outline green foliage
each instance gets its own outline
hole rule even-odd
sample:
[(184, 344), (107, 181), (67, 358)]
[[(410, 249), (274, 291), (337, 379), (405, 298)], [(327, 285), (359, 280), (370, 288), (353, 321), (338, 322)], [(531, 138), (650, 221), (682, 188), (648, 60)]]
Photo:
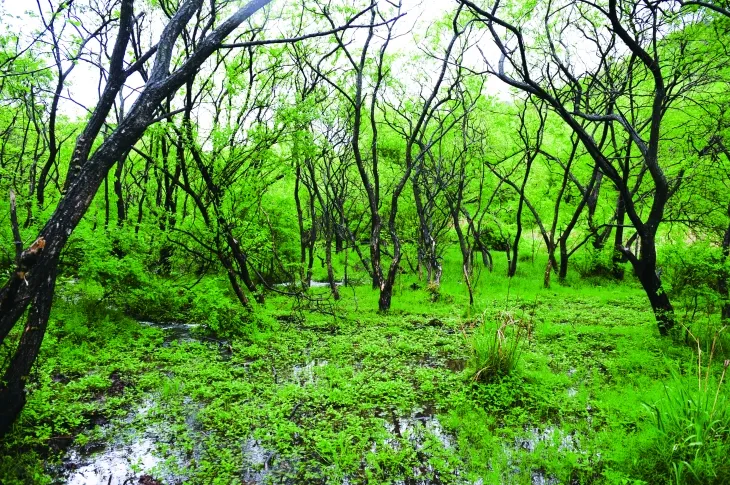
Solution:
[[(631, 218), (619, 217), (618, 193), (608, 171), (585, 207), (581, 201), (595, 162), (555, 112), (545, 112), (546, 126), (538, 126), (538, 110), (528, 109), (519, 127), (520, 101), (483, 97), (485, 78), (467, 69), (455, 72), (474, 23), (467, 13), (453, 26), (451, 12), (436, 20), (418, 45), (421, 54), (402, 55), (383, 50), (381, 69), (374, 56), (399, 13), (380, 2), (373, 18), (394, 19), (377, 26), (360, 72), (335, 45), (354, 46), (350, 34), (237, 50), (205, 65), (187, 87), (192, 111), (178, 112), (185, 96), (169, 97), (169, 116), (155, 122), (109, 176), (63, 250), (52, 320), (37, 364), (27, 383), (29, 402), (19, 422), (0, 447), (0, 483), (50, 483), (68, 446), (93, 448), (130, 429), (158, 437), (154, 451), (176, 475), (191, 483), (237, 483), (245, 470), (271, 471), (270, 481), (305, 483), (536, 483), (726, 483), (728, 477), (730, 413), (724, 368), (710, 362), (695, 388), (682, 375), (694, 357), (682, 339), (659, 341), (646, 300), (613, 247), (613, 231), (624, 224), (623, 245), (633, 234)], [(727, 223), (727, 161), (719, 143), (727, 137), (725, 73), (697, 90), (684, 72), (709, 57), (725, 59), (723, 21), (676, 16), (656, 49), (666, 73), (675, 72), (659, 132), (661, 170), (647, 170), (639, 146), (619, 124), (580, 119), (633, 193), (637, 213), (643, 217), (660, 191), (651, 175), (662, 174), (672, 195), (658, 234), (661, 279), (698, 351), (720, 356), (730, 350), (716, 314), (723, 303), (717, 281), (729, 272), (719, 247)], [(85, 122), (58, 115), (54, 133), (59, 153), (47, 163), (53, 86), (57, 79), (51, 58), (36, 49), (53, 45), (40, 31), (37, 45), (15, 56), (27, 39), (13, 32), (0, 36), (3, 102), (0, 106), (0, 270), (10, 276), (14, 254), (5, 193), (17, 191), (24, 246), (32, 242), (65, 193), (62, 188), (76, 137)], [(579, 75), (574, 84), (586, 88), (578, 98), (558, 90), (555, 100), (576, 99), (593, 108), (609, 106), (639, 128), (630, 135), (655, 141), (648, 115), (653, 82), (637, 56), (630, 74), (622, 51), (610, 49), (599, 76)], [(569, 18), (589, 33), (605, 24), (599, 12), (559, 7), (552, 16), (533, 0), (505, 5), (536, 56), (551, 42), (555, 58), (570, 58), (575, 47), (545, 35)], [(334, 255), (334, 274), (362, 285), (341, 288), (342, 300), (331, 302), (325, 287), (294, 300), (261, 290), (262, 284), (295, 281), (309, 263), (301, 247), (314, 242), (314, 279), (326, 279), (322, 247), (335, 232), (348, 248)], [(390, 314), (376, 314), (377, 297), (367, 276), (372, 210), (380, 216), (383, 266), (397, 255), (392, 236), (400, 238), (402, 255)], [(543, 290), (544, 240), (559, 238), (578, 207), (568, 245), (571, 254), (568, 283)], [(437, 108), (416, 123), (432, 82), (434, 64), (454, 29), (467, 26), (434, 98)], [(466, 251), (484, 243), (494, 258), (494, 272), (473, 261), (474, 306), (468, 305), (456, 228), (465, 235)], [(425, 247), (421, 218), (432, 233), (434, 256), (443, 262), (444, 274), (439, 286), (416, 279), (415, 262)], [(68, 4), (79, 16), (62, 14), (56, 25), (78, 33), (59, 40), (64, 56), (80, 47), (80, 20), (95, 10)], [(277, 22), (286, 34), (286, 25), (331, 28), (316, 10), (291, 7)], [(244, 308), (231, 291), (229, 276), (243, 280), (247, 271), (259, 289), (245, 288), (253, 308)], [(515, 277), (506, 281), (504, 252), (512, 247), (518, 224), (523, 225)], [(149, 322), (199, 324), (183, 338), (174, 338)], [(0, 360), (6, 367), (23, 329), (19, 323), (1, 347)], [(326, 8), (338, 26), (361, 7), (334, 3)], [(49, 168), (44, 204), (37, 202), (39, 174)], [(618, 91), (600, 92), (616, 78), (633, 80)], [(681, 369), (665, 387), (667, 357)], [(428, 214), (419, 214), (412, 193), (419, 189)], [(110, 118), (94, 148), (118, 125)], [(405, 148), (411, 144), (425, 152), (408, 161)], [(536, 157), (528, 178), (524, 162), (532, 149)], [(254, 464), (250, 455), (263, 450), (270, 459)], [(136, 7), (158, 9), (164, 2), (150, 0)], [(136, 410), (147, 400), (154, 402), (142, 417)], [(520, 196), (530, 201), (515, 220)], [(641, 411), (641, 399), (650, 402), (651, 418)], [(353, 149), (359, 143), (361, 167), (356, 167)], [(485, 309), (474, 325), (472, 307)], [(371, 201), (364, 192), (379, 190)]]
[[(565, 483), (656, 483), (656, 477), (671, 470), (656, 463), (663, 436), (642, 411), (642, 400), (664, 405), (665, 358), (688, 362), (693, 356), (685, 344), (657, 338), (641, 292), (630, 286), (581, 284), (542, 290), (540, 278), (516, 276), (508, 287), (499, 276), (485, 273), (476, 303), (485, 310), (476, 320), (472, 339), (463, 338), (461, 326), (475, 323), (464, 310), (469, 305), (459, 285), (443, 284), (441, 301), (433, 302), (425, 289), (410, 290), (414, 277), (403, 277), (401, 292), (389, 316), (374, 311), (377, 294), (367, 285), (344, 291), (337, 318), (308, 312), (303, 319), (292, 319), (292, 304), (287, 298), (272, 296), (251, 314), (240, 314), (223, 278), (204, 277), (189, 294), (196, 296), (180, 311), (184, 321), (196, 323), (219, 322), (228, 341), (187, 338), (172, 340), (161, 330), (133, 322), (105, 305), (68, 305), (63, 298), (78, 295), (83, 282), (64, 281), (30, 391), (30, 402), (12, 436), (3, 443), (0, 478), (5, 483), (50, 483), (52, 473), (43, 463), (58, 463), (67, 445), (52, 449), (53, 436), (70, 436), (78, 445), (97, 446), (131, 429), (159, 437), (153, 453), (165, 461), (165, 469), (194, 484), (239, 481), (243, 470), (265, 468), (250, 462), (250, 440), (274, 458), (268, 465), (274, 481), (287, 478), (297, 483), (329, 482), (346, 476), (351, 482), (387, 482), (438, 478), (444, 483), (483, 479), (487, 483), (531, 483), (533, 475)], [(464, 382), (476, 374), (473, 343), (479, 340), (504, 358), (488, 365), (490, 369), (513, 371), (485, 380)], [(538, 275), (544, 261), (540, 255), (534, 264), (523, 262), (526, 273)], [(444, 281), (458, 273), (459, 265), (446, 259)], [(723, 386), (716, 409), (727, 404)], [(150, 277), (150, 289), (166, 280)], [(394, 431), (394, 418), (402, 425), (400, 436)], [(117, 395), (114, 382), (125, 383)], [(96, 425), (102, 416), (110, 425)], [(495, 272), (504, 269), (501, 258)]]
[(584, 279), (595, 279), (599, 281), (603, 279), (612, 278), (618, 274), (623, 274), (627, 265), (620, 263), (616, 263), (614, 260), (615, 255), (613, 251), (607, 248), (601, 249), (596, 249), (592, 247), (578, 254), (571, 261), (580, 277)]
[(665, 247), (662, 253), (662, 278), (665, 282), (665, 287), (673, 300), (681, 300), (688, 307), (700, 307), (708, 313), (713, 313), (719, 304), (718, 285), (719, 279), (728, 269), (721, 256), (720, 249), (707, 243), (698, 242), (693, 244), (676, 243), (670, 246)]

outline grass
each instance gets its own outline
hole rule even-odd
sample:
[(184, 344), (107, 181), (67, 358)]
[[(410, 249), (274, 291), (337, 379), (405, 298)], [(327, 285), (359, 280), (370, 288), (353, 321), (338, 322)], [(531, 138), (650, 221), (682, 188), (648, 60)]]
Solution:
[(703, 343), (687, 328), (687, 333), (694, 340), (697, 350), (697, 362), (696, 375), (689, 378), (673, 370), (672, 378), (665, 386), (665, 398), (658, 403), (646, 405), (655, 415), (655, 425), (660, 437), (655, 444), (655, 452), (658, 457), (659, 473), (670, 478), (673, 484), (722, 484), (730, 482), (730, 463), (728, 459), (730, 448), (730, 402), (723, 386), (730, 360), (724, 360), (719, 379), (715, 377), (714, 359), (716, 350), (721, 350), (720, 343), (726, 326), (722, 326), (709, 342), (709, 357), (703, 361)]
[(730, 482), (730, 465), (728, 461), (728, 450), (730, 446), (730, 404), (724, 395), (720, 400), (719, 393), (722, 383), (718, 383), (712, 388), (690, 386), (679, 376), (675, 376), (674, 382), (667, 386), (665, 399), (650, 407), (656, 418), (655, 424), (660, 437), (653, 449), (659, 458), (660, 473), (671, 478), (671, 483), (682, 484), (724, 484)]
[(468, 340), (470, 349), (470, 355), (467, 365), (471, 379), (476, 382), (487, 383), (510, 374), (516, 369), (519, 360), (522, 344), (528, 333), (528, 329), (522, 327), (519, 322), (508, 312), (500, 312), (499, 317), (499, 322), (488, 321), (485, 315), (482, 315)]
[[(332, 315), (299, 311), (289, 299), (272, 297), (224, 343), (208, 340), (166, 343), (160, 330), (143, 326), (105, 309), (91, 314), (78, 305), (57, 304), (21, 422), (0, 446), (0, 483), (52, 483), (66, 446), (108, 442), (118, 435), (157, 429), (156, 452), (165, 464), (151, 474), (178, 471), (190, 483), (241, 483), (242, 478), (268, 468), (271, 482), (339, 484), (346, 478), (351, 483), (440, 483), (531, 484), (536, 476), (559, 483), (610, 484), (665, 483), (673, 473), (666, 463), (687, 461), (694, 469), (710, 470), (706, 457), (696, 462), (663, 454), (675, 429), (685, 429), (690, 417), (678, 403), (690, 402), (674, 386), (673, 368), (684, 381), (697, 374), (697, 352), (680, 341), (660, 338), (644, 295), (634, 283), (581, 282), (572, 274), (566, 284), (542, 289), (543, 260), (521, 261), (516, 279), (504, 279), (504, 262), (497, 260), (494, 274), (482, 271), (475, 286), (476, 304), (470, 309), (458, 262), (448, 256), (438, 301), (410, 275), (400, 276), (389, 315), (377, 314), (377, 294), (367, 286), (344, 289)], [(727, 441), (720, 440), (727, 413), (727, 383), (719, 384), (724, 359), (718, 352), (710, 371), (711, 389), (700, 404), (707, 411), (717, 389), (718, 403), (703, 425), (710, 438), (703, 441), (717, 471), (727, 466)], [(129, 413), (151, 399), (154, 404), (143, 417)], [(112, 395), (115, 370), (126, 384), (122, 391)], [(253, 459), (252, 447), (271, 458), (265, 463)], [(56, 446), (58, 436), (70, 437), (64, 446)], [(668, 412), (676, 412), (677, 424), (670, 424)], [(665, 428), (657, 427), (657, 408)]]

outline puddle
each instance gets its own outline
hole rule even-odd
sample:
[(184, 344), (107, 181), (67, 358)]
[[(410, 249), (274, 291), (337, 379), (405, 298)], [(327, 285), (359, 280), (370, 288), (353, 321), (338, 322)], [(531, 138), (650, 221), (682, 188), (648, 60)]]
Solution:
[(243, 453), (245, 462), (243, 474), (244, 483), (262, 483), (271, 472), (269, 465), (270, 461), (275, 453), (262, 447), (258, 441), (249, 438), (243, 446)]
[[(325, 287), (329, 288), (331, 284), (327, 281), (316, 281), (312, 280), (314, 281), (310, 281), (310, 287), (313, 288), (321, 288)], [(335, 281), (335, 286), (342, 286), (344, 285), (344, 281)]]
[(531, 485), (560, 485), (561, 483), (557, 478), (548, 476), (542, 471), (535, 471), (531, 473)]
[[(321, 281), (311, 280), (309, 284), (309, 288), (329, 288), (330, 286), (329, 281)], [(275, 284), (272, 286), (283, 288), (300, 287), (302, 283), (298, 281), (293, 283), (292, 282), (280, 283)], [(335, 286), (345, 286), (345, 282), (341, 280), (342, 281), (335, 281)], [(352, 285), (352, 282), (348, 282), (348, 284)]]
[(445, 364), (446, 368), (454, 372), (460, 372), (464, 370), (466, 366), (466, 359), (447, 359)]
[[(434, 443), (433, 438), (445, 449), (453, 449), (455, 445), (453, 437), (446, 432), (435, 414), (435, 409), (430, 405), (415, 409), (409, 416), (399, 416), (392, 412), (390, 417), (385, 419), (384, 425), (391, 437), (386, 439), (384, 445), (398, 452), (404, 445), (412, 447), (420, 463), (412, 467), (411, 471), (412, 477), (404, 480), (397, 480), (393, 483), (400, 485), (439, 485), (443, 483), (438, 472), (429, 461)], [(377, 452), (377, 444), (373, 442), (372, 452)], [(454, 475), (459, 476), (458, 469)]]
[(195, 331), (201, 327), (201, 324), (170, 323), (160, 323), (145, 321), (139, 321), (140, 324), (152, 327), (157, 328), (163, 331), (165, 335), (164, 340), (164, 345), (167, 346), (173, 341), (182, 342), (192, 342), (201, 340), (199, 336), (195, 335)]
[[(123, 485), (141, 483), (150, 484), (163, 483), (184, 483), (187, 477), (182, 476), (174, 470), (183, 470), (189, 466), (191, 459), (199, 460), (201, 453), (201, 445), (199, 441), (194, 447), (190, 456), (184, 456), (181, 451), (172, 453), (171, 460), (166, 461), (157, 448), (160, 443), (175, 445), (176, 438), (174, 423), (156, 421), (148, 416), (156, 408), (156, 400), (150, 397), (122, 421), (102, 426), (100, 446), (72, 446), (63, 458), (61, 469), (56, 471), (64, 483), (71, 485)], [(194, 433), (201, 433), (197, 419), (198, 405), (188, 398), (184, 401), (186, 406), (184, 413), (186, 426)], [(149, 423), (142, 432), (135, 431), (135, 424)]]
[(160, 329), (164, 332), (163, 347), (169, 347), (172, 342), (183, 343), (199, 342), (217, 346), (220, 352), (220, 356), (221, 360), (230, 360), (232, 353), (232, 349), (228, 340), (220, 340), (202, 335), (198, 330), (204, 325), (198, 324), (174, 323), (160, 323), (145, 321), (139, 321), (140, 324)]
[(292, 379), (300, 385), (311, 385), (315, 383), (317, 378), (316, 375), (316, 369), (324, 367), (328, 364), (328, 360), (313, 360), (304, 365), (295, 365), (292, 369)]
[(415, 409), (409, 416), (398, 416), (392, 413), (391, 417), (386, 419), (384, 424), (386, 429), (393, 437), (386, 440), (386, 443), (394, 449), (400, 449), (402, 440), (407, 439), (416, 451), (425, 451), (428, 444), (427, 439), (429, 435), (437, 438), (444, 448), (449, 449), (454, 447), (453, 438), (446, 432), (438, 419), (435, 415), (435, 411), (432, 406), (428, 405), (424, 407)]
[(145, 437), (139, 441), (128, 445), (116, 445), (95, 455), (85, 457), (77, 450), (72, 451), (64, 462), (64, 467), (68, 469), (78, 466), (69, 476), (66, 482), (69, 485), (90, 485), (94, 484), (119, 485), (134, 483), (144, 475), (153, 476), (150, 472), (161, 463), (161, 459), (154, 455), (155, 443), (151, 437)]
[[(572, 434), (566, 434), (561, 430), (551, 426), (542, 429), (534, 427), (525, 429), (525, 435), (515, 438), (513, 447), (504, 446), (504, 450), (508, 458), (507, 462), (513, 474), (520, 474), (520, 466), (519, 459), (516, 453), (521, 450), (525, 450), (529, 453), (534, 453), (540, 443), (544, 443), (548, 446), (557, 446), (557, 449), (564, 452), (577, 452), (581, 449), (578, 439)], [(549, 475), (544, 470), (539, 469), (530, 471), (530, 485), (559, 485), (561, 482), (553, 476)]]
[(292, 483), (292, 480), (285, 478), (294, 474), (297, 468), (296, 463), (291, 461), (278, 459), (277, 453), (262, 446), (260, 442), (254, 439), (248, 439), (244, 444), (242, 449), (244, 460), (244, 467), (242, 475), (243, 485), (249, 485), (271, 483)]
[(534, 428), (526, 428), (527, 436), (516, 438), (515, 443), (517, 448), (525, 449), (529, 452), (533, 452), (539, 443), (546, 443), (549, 445), (558, 442), (558, 449), (562, 451), (576, 451), (579, 447), (577, 440), (572, 434), (565, 434), (560, 430), (550, 426), (544, 429)]

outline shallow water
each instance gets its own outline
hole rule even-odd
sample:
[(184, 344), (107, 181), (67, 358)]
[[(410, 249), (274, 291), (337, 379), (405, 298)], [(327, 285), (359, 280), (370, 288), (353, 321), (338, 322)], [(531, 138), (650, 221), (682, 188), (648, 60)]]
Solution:
[[(186, 397), (185, 423), (194, 434), (198, 432), (201, 438), (190, 456), (183, 456), (182, 451), (175, 449), (175, 437), (171, 435), (172, 423), (150, 418), (149, 414), (158, 412), (159, 399), (153, 395), (143, 402), (121, 422), (105, 424), (100, 428), (102, 439), (95, 448), (74, 446), (69, 449), (56, 475), (64, 482), (73, 485), (120, 485), (140, 483), (143, 476), (169, 483), (186, 483), (185, 470), (200, 459), (204, 434), (197, 419), (200, 407)], [(443, 482), (429, 460), (436, 445), (453, 451), (457, 446), (455, 438), (443, 428), (432, 405), (426, 404), (403, 416), (393, 412), (380, 415), (389, 437), (371, 446), (374, 453), (380, 445), (398, 451), (405, 447), (414, 449), (420, 462), (410, 472), (411, 478), (393, 482), (405, 485), (439, 485)], [(241, 443), (243, 464), (240, 477), (243, 484), (291, 483), (303, 464), (296, 458), (280, 456), (277, 451), (266, 447), (257, 439), (250, 437)], [(578, 444), (573, 437), (551, 427), (543, 429), (535, 428), (525, 429), (525, 434), (514, 442), (514, 450), (534, 451), (540, 442), (559, 442), (560, 449), (577, 450)], [(328, 360), (314, 359), (292, 367), (286, 380), (301, 386), (314, 386), (322, 369), (328, 365)], [(201, 341), (196, 332), (200, 325), (191, 324), (139, 322), (163, 330), (165, 334), (164, 343)], [(531, 483), (535, 485), (554, 485), (558, 483), (555, 479), (538, 470), (531, 471)], [(437, 363), (455, 372), (463, 371), (464, 359), (453, 359)], [(159, 447), (160, 442), (164, 444), (161, 449), (170, 448), (164, 455)], [(346, 484), (350, 481), (345, 477), (341, 483)], [(471, 485), (472, 481), (457, 482)], [(457, 470), (457, 478), (463, 470)]]
[(200, 341), (199, 337), (195, 335), (196, 330), (201, 328), (201, 324), (190, 324), (170, 322), (165, 323), (161, 323), (145, 321), (140, 321), (141, 324), (159, 329), (163, 331), (165, 335), (164, 340), (166, 346), (174, 341), (181, 342), (189, 342)]
[[(109, 424), (102, 426), (102, 434), (107, 441), (99, 447), (86, 447), (74, 446), (67, 453), (63, 460), (63, 469), (67, 471), (65, 478), (67, 485), (85, 485), (104, 484), (119, 485), (131, 483), (135, 483), (137, 478), (150, 472), (162, 462), (161, 458), (155, 455), (155, 444), (157, 437), (153, 430), (148, 430), (139, 435), (132, 431), (115, 437), (114, 425)], [(134, 421), (143, 419), (155, 405), (153, 399), (147, 399), (125, 419), (125, 423), (131, 426)]]
[(324, 367), (328, 364), (328, 360), (314, 360), (302, 365), (295, 365), (292, 369), (292, 380), (299, 385), (310, 385), (316, 383), (316, 369)]
[(69, 474), (66, 483), (70, 485), (92, 485), (96, 484), (119, 485), (135, 483), (138, 478), (152, 470), (161, 463), (161, 459), (154, 455), (155, 444), (151, 437), (145, 437), (136, 442), (126, 445), (119, 444), (113, 445), (99, 453), (89, 456), (85, 456), (78, 450), (72, 450), (64, 461), (66, 467), (78, 467)]

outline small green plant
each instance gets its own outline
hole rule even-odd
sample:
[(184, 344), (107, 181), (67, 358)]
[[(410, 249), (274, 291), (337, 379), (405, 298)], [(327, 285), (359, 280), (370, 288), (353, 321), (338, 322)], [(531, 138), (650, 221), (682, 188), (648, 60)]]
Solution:
[(703, 364), (703, 353), (699, 340), (688, 331), (697, 344), (697, 373), (696, 384), (689, 384), (673, 369), (673, 383), (665, 387), (665, 399), (654, 405), (647, 405), (655, 419), (654, 423), (659, 433), (659, 437), (655, 444), (657, 463), (662, 472), (675, 484), (719, 484), (730, 483), (730, 463), (727, 458), (730, 454), (730, 401), (723, 386), (730, 360), (725, 360), (719, 380), (712, 377), (712, 367), (716, 341), (720, 333), (715, 336), (707, 363)]
[(435, 282), (429, 282), (426, 288), (426, 290), (429, 294), (432, 302), (438, 302), (441, 298), (441, 292), (440, 285)]
[(519, 321), (507, 312), (501, 312), (497, 323), (488, 321), (483, 314), (470, 339), (471, 354), (467, 366), (473, 381), (485, 383), (492, 381), (496, 378), (508, 375), (515, 369), (519, 360), (522, 343), (525, 337), (525, 332)]

